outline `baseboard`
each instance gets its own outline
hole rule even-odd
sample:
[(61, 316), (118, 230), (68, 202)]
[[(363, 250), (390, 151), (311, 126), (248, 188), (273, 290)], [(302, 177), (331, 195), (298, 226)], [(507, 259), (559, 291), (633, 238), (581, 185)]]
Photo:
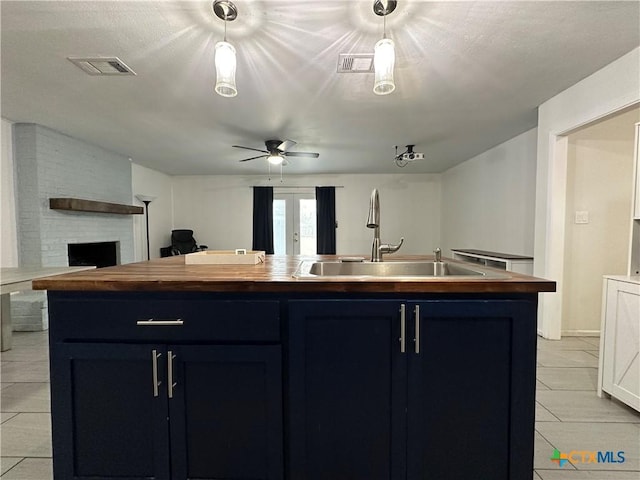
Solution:
[(600, 330), (563, 330), (562, 329), (561, 334), (562, 337), (567, 336), (569, 337), (574, 336), (600, 337)]

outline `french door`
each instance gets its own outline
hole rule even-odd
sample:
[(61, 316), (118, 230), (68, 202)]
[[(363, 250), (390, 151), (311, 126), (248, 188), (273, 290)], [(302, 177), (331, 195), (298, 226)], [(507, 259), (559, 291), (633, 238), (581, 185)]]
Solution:
[(314, 193), (274, 193), (273, 212), (274, 255), (290, 255), (315, 255), (317, 246), (316, 237), (316, 201)]

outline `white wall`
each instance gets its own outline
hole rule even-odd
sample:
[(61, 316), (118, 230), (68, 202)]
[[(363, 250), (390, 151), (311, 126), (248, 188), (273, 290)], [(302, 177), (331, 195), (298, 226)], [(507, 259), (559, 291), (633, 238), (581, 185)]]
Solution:
[(0, 132), (1, 153), (0, 175), (0, 266), (5, 267), (18, 267), (18, 262), (16, 216), (16, 204), (15, 199), (14, 176), (13, 142), (12, 123), (4, 119), (1, 119)]
[(442, 176), (442, 243), (444, 254), (451, 256), (450, 248), (472, 248), (511, 254), (533, 255), (535, 190), (536, 152), (537, 129), (532, 129), (444, 172)]
[[(134, 195), (147, 195), (156, 197), (149, 205), (149, 233), (150, 255), (152, 259), (160, 256), (160, 248), (170, 246), (170, 235), (173, 228), (172, 209), (172, 177), (163, 173), (132, 163), (132, 182), (133, 204), (145, 206)], [(147, 260), (146, 243), (146, 221), (145, 216), (135, 215), (134, 220), (134, 253), (135, 261)]]
[[(573, 335), (598, 334), (600, 329), (603, 275), (624, 275), (627, 271), (630, 231), (635, 123), (640, 121), (640, 109), (636, 108), (571, 134), (568, 138), (567, 191), (565, 238), (564, 298), (562, 314), (562, 335)], [(575, 216), (577, 211), (588, 212), (588, 223), (576, 223)]]
[[(399, 253), (410, 254), (429, 254), (440, 244), (440, 176), (427, 174), (287, 176), (286, 171), (283, 185), (290, 186), (344, 186), (336, 190), (336, 218), (339, 226), (336, 233), (337, 253), (342, 255), (353, 254), (370, 255), (373, 232), (365, 227), (370, 195), (372, 188), (379, 188), (381, 208), (381, 238), (383, 242), (397, 243), (401, 237), (405, 237), (405, 243)], [(174, 212), (174, 228), (192, 228), (197, 241), (208, 245), (210, 249), (251, 248), (252, 236), (252, 209), (253, 195), (251, 185), (268, 185), (263, 176), (173, 176)], [(279, 182), (273, 182), (274, 190), (278, 190)]]
[(572, 130), (640, 101), (640, 51), (639, 47), (539, 106), (538, 124), (534, 261), (534, 274), (556, 281), (558, 293), (541, 294), (538, 327), (540, 333), (547, 338), (560, 338), (564, 256), (564, 232), (566, 204), (566, 155), (562, 144), (558, 144), (558, 138)]

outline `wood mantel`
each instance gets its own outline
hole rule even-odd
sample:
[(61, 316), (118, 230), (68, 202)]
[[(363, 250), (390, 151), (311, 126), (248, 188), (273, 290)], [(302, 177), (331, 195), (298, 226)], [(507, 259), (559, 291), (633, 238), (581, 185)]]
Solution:
[(143, 214), (144, 210), (143, 207), (90, 200), (74, 198), (49, 198), (49, 205), (51, 209), (91, 212), (118, 214)]

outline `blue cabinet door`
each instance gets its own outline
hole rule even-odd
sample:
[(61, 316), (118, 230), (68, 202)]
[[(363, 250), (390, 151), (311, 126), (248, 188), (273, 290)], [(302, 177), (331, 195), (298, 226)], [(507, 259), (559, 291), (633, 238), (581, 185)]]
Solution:
[(169, 374), (167, 388), (171, 434), (172, 480), (196, 479), (237, 480), (281, 480), (283, 476), (283, 463), (281, 347), (276, 345), (168, 345), (167, 350)]
[(401, 323), (400, 318), (400, 303), (396, 301), (320, 300), (318, 301), (289, 301), (288, 402), (288, 446), (289, 452), (288, 479), (293, 480), (397, 480), (405, 477), (406, 419), (406, 355), (400, 352)]
[[(169, 480), (169, 453), (167, 411), (167, 397), (154, 391), (154, 379), (164, 376), (163, 366), (164, 346), (90, 343), (58, 344), (52, 349), (51, 368), (52, 428), (54, 462), (54, 474), (56, 479), (96, 480), (137, 479)], [(158, 368), (154, 374), (154, 362)]]
[(470, 300), (440, 300), (408, 303), (410, 336), (418, 340), (408, 354), (408, 444), (407, 457), (408, 479), (445, 478), (449, 480), (467, 480), (471, 478), (498, 480), (530, 480), (533, 469), (533, 446), (535, 394), (536, 301)]

